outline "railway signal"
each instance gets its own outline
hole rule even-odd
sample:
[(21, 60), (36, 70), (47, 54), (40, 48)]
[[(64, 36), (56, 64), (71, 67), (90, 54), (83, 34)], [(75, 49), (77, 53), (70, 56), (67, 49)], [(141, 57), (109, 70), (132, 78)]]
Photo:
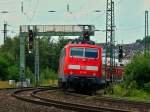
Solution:
[(32, 52), (33, 48), (34, 40), (34, 35), (32, 30), (29, 30), (29, 33), (28, 38), (29, 36), (28, 41), (28, 49), (29, 53)]
[(120, 45), (119, 48), (119, 50), (118, 57), (120, 63), (123, 57), (123, 46)]
[(88, 31), (83, 34), (83, 38), (87, 41), (91, 40), (90, 39), (90, 35)]

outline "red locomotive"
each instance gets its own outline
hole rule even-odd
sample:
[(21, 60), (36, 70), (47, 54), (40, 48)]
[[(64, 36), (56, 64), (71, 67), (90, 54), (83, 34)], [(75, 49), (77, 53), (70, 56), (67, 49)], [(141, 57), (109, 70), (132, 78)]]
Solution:
[(73, 42), (67, 45), (62, 49), (59, 63), (59, 85), (60, 87), (65, 89), (70, 88), (72, 88), (76, 90), (91, 90), (91, 92), (94, 88), (96, 90), (99, 86), (100, 88), (102, 73), (102, 49), (100, 46), (91, 44), (87, 40), (85, 41), (79, 41)]
[[(59, 81), (59, 87), (63, 88), (64, 89), (72, 88), (78, 91), (84, 91), (93, 92), (97, 90), (98, 88), (102, 87), (107, 80), (111, 81), (112, 77), (110, 76), (109, 75), (109, 70), (107, 70), (108, 74), (106, 77), (102, 75), (104, 71), (102, 63), (102, 47), (98, 46), (100, 45), (94, 45), (96, 44), (92, 41), (90, 41), (90, 39), (88, 35), (86, 34), (84, 34), (82, 38), (76, 39), (74, 40), (63, 48), (61, 52), (59, 63), (59, 78), (58, 83)], [(119, 80), (121, 75), (122, 77), (123, 69), (116, 68), (113, 72), (115, 74), (114, 78), (118, 79), (119, 77)]]

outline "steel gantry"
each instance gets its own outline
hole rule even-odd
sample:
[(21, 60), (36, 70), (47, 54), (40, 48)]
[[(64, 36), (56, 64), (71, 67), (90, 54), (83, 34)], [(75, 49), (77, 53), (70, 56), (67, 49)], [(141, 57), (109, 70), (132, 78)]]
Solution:
[(20, 40), (20, 80), (22, 88), (24, 83), (26, 78), (25, 77), (25, 45), (26, 41), (25, 43), (26, 37), (30, 36), (29, 35), (29, 31), (31, 31), (32, 29), (34, 40), (34, 46), (33, 51), (35, 59), (35, 82), (37, 86), (38, 84), (40, 79), (39, 78), (39, 64), (40, 66), (39, 62), (40, 58), (39, 57), (39, 46), (38, 37), (41, 36), (73, 36), (82, 36), (86, 30), (87, 31), (90, 33), (90, 36), (94, 36), (95, 26), (93, 25), (21, 25), (20, 28), (20, 36), (19, 34)]
[[(115, 44), (114, 45), (115, 41), (115, 24), (114, 9), (114, 2), (111, 0), (107, 0), (106, 15), (106, 43), (105, 47), (106, 51), (105, 62), (105, 76), (106, 76), (110, 75), (111, 79), (109, 80), (113, 81), (113, 73), (114, 63), (115, 65), (114, 61), (115, 59), (113, 58), (115, 58), (114, 54), (115, 50), (114, 52)], [(106, 80), (107, 82), (107, 77)]]

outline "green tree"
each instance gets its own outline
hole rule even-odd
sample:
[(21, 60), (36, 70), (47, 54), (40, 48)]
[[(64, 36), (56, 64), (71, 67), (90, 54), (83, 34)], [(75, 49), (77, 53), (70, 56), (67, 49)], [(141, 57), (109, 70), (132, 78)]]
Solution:
[(18, 81), (19, 79), (19, 67), (15, 65), (11, 65), (13, 66), (9, 66), (8, 68), (8, 72), (7, 76), (8, 74), (8, 79), (10, 80), (14, 80)]
[(143, 41), (141, 39), (137, 39), (136, 42), (137, 43), (143, 44)]
[(58, 42), (54, 43), (52, 39), (50, 41), (49, 38), (44, 37), (39, 40), (40, 42), (39, 46), (40, 45), (39, 49), (40, 47), (40, 64), (43, 66), (40, 66), (42, 70), (43, 69), (47, 67), (47, 66), (52, 69), (56, 72), (57, 72), (59, 63), (59, 58), (61, 50), (67, 43), (67, 40), (63, 38), (65, 37), (59, 37)]
[(19, 76), (19, 39), (16, 37), (12, 39), (10, 38), (9, 37), (4, 45), (1, 45), (0, 50), (0, 60), (1, 62), (0, 67), (1, 65), (0, 69), (1, 68), (0, 72), (1, 72), (0, 78), (4, 80), (14, 79), (18, 80), (19, 79), (18, 74)]
[(137, 43), (143, 44), (144, 46), (145, 42), (148, 44), (150, 44), (150, 36), (146, 36), (148, 37), (144, 37), (143, 39), (137, 39), (136, 42)]
[(150, 81), (150, 55), (145, 56), (141, 55), (137, 56), (135, 56), (131, 62), (131, 63), (128, 64), (125, 69), (125, 78), (124, 76), (125, 81), (124, 83), (127, 88), (130, 84), (131, 85), (132, 82), (135, 82), (137, 85), (137, 87), (143, 89), (145, 84), (149, 83)]
[[(13, 37), (15, 38), (8, 38), (5, 44), (0, 46), (0, 79), (5, 80), (12, 79), (19, 80), (19, 38), (17, 37)], [(47, 68), (47, 67), (53, 71), (53, 72), (57, 72), (59, 63), (59, 58), (61, 49), (67, 44), (67, 39), (64, 39), (64, 37), (60, 36), (57, 42), (54, 42), (53, 39), (46, 37), (39, 38), (39, 43), (40, 61), (40, 71), (46, 70), (44, 69)], [(25, 56), (26, 56), (26, 60), (25, 64), (27, 69), (26, 70), (26, 76), (27, 78), (31, 78), (32, 83), (34, 79), (33, 77), (34, 69), (34, 54), (29, 54), (27, 50), (28, 50), (27, 48), (28, 44), (26, 40), (26, 46), (25, 44), (26, 49)]]
[(8, 74), (7, 70), (8, 66), (9, 65), (7, 60), (4, 58), (0, 56), (0, 80), (3, 80), (8, 79)]

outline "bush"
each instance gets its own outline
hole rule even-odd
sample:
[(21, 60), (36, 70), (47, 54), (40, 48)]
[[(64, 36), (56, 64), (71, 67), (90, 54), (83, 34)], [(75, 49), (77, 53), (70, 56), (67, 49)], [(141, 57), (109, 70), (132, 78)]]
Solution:
[(149, 94), (150, 92), (150, 82), (146, 83), (144, 85), (144, 90), (148, 92)]
[(129, 100), (143, 101), (147, 101), (150, 100), (150, 95), (146, 92), (144, 90), (133, 88), (128, 88), (130, 89), (124, 88), (124, 86), (122, 84), (120, 85), (115, 85), (113, 89), (114, 93), (112, 96), (115, 97), (127, 98)]
[(135, 94), (136, 89), (136, 85), (137, 85), (135, 81), (131, 82), (129, 86), (125, 86), (124, 83), (119, 85), (115, 85), (113, 88), (114, 95), (122, 97), (125, 96), (133, 96), (131, 95)]
[(40, 77), (41, 83), (45, 81), (46, 80), (56, 80), (58, 77), (57, 73), (53, 72), (55, 71), (47, 67), (44, 69), (43, 69), (40, 75)]
[(131, 63), (128, 64), (125, 69), (124, 80), (125, 78), (124, 83), (124, 84), (126, 87), (130, 86), (133, 81), (135, 81), (136, 85), (137, 83), (137, 88), (141, 88), (142, 89), (144, 88), (144, 84), (148, 83), (149, 81), (150, 83), (150, 55), (145, 56), (141, 55), (139, 56), (135, 56), (131, 62)]
[(29, 67), (27, 67), (25, 73), (27, 79), (30, 79), (32, 85), (33, 84), (35, 83), (35, 75), (34, 74)]
[(18, 81), (19, 79), (19, 67), (14, 65), (13, 66), (9, 66), (8, 68), (8, 72), (9, 80), (14, 80)]
[(113, 90), (115, 95), (118, 96), (124, 96), (125, 92), (125, 91), (122, 87), (121, 85), (118, 85), (114, 86)]

